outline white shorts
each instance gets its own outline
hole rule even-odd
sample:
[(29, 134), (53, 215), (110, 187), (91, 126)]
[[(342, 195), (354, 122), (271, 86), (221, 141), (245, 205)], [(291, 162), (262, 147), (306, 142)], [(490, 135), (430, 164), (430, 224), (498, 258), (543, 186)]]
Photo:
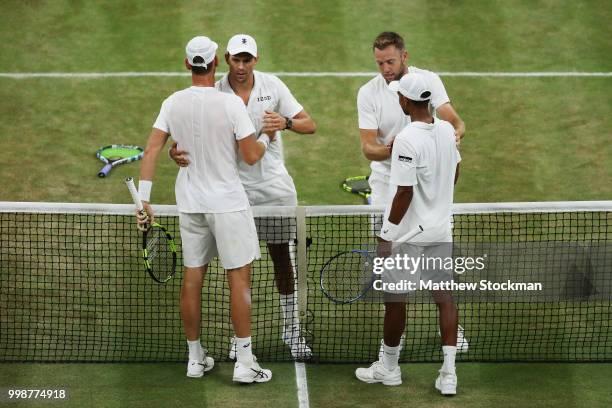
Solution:
[(221, 264), (224, 269), (234, 269), (244, 266), (261, 257), (260, 250), (251, 209), (241, 211), (224, 213), (179, 213), (179, 221), (182, 244), (183, 262), (185, 267), (199, 267), (210, 263), (214, 257), (218, 255)]
[[(261, 188), (250, 188), (246, 189), (250, 204), (254, 206), (297, 206), (297, 193), (292, 178), (288, 175), (287, 177), (278, 178), (278, 182), (266, 185)], [(267, 242), (269, 244), (278, 244), (287, 243), (296, 238), (296, 220), (292, 217), (258, 217), (254, 219), (259, 240)]]
[[(408, 266), (402, 264), (400, 269), (393, 268), (384, 270), (381, 277), (382, 282), (387, 284), (400, 282), (405, 286), (397, 289), (387, 289), (382, 291), (387, 293), (402, 294), (423, 290), (428, 287), (428, 283), (434, 283), (449, 282), (453, 280), (453, 270), (452, 265), (449, 260), (452, 259), (452, 243), (448, 243), (426, 246), (415, 244), (403, 243), (401, 244), (395, 244), (392, 253), (394, 258), (396, 255), (405, 256), (410, 260), (419, 261), (418, 265), (409, 261)], [(412, 286), (408, 286), (408, 282), (412, 282)]]
[[(376, 172), (372, 172), (369, 177), (368, 181), (371, 189), (370, 201), (369, 205), (386, 206), (390, 203), (392, 198), (389, 197), (389, 177)], [(382, 227), (383, 221), (383, 214), (375, 214), (370, 216), (370, 222), (372, 235), (378, 235)]]

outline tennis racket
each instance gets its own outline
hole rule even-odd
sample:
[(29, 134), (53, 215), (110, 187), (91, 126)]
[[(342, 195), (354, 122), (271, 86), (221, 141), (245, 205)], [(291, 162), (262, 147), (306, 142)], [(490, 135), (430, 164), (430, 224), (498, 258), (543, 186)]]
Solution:
[(344, 190), (348, 192), (362, 196), (369, 205), (370, 200), (371, 190), (368, 180), (369, 176), (357, 176), (347, 178), (343, 181), (341, 185)]
[(118, 145), (111, 145), (103, 147), (96, 152), (96, 157), (105, 163), (105, 166), (97, 173), (98, 177), (102, 178), (106, 177), (113, 167), (122, 164), (128, 163), (134, 161), (139, 160), (143, 157), (144, 151), (140, 146)]
[[(176, 269), (177, 257), (176, 246), (173, 238), (166, 228), (157, 223), (152, 223), (147, 230), (143, 232), (142, 245), (142, 256), (145, 269), (152, 279), (159, 283), (164, 283), (170, 280), (174, 276)], [(138, 211), (144, 213), (145, 211), (131, 176), (125, 179), (126, 184)]]
[[(375, 251), (364, 250), (360, 249), (353, 249), (336, 255), (327, 261), (322, 268), (320, 272), (320, 289), (327, 298), (334, 303), (339, 304), (350, 304), (364, 298), (372, 287), (375, 280), (380, 276), (373, 273), (374, 259), (377, 255)], [(410, 240), (423, 232), (423, 228), (421, 226), (409, 232), (402, 237), (402, 241), (406, 241)]]

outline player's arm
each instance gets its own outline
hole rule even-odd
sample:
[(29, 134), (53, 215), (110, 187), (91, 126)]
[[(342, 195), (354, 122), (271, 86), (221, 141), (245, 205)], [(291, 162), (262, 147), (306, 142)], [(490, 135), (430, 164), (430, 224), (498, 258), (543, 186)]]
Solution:
[(189, 163), (189, 157), (188, 159), (189, 152), (179, 149), (177, 142), (173, 142), (168, 152), (171, 159), (175, 161), (178, 166), (183, 167), (187, 167)]
[(300, 134), (313, 134), (316, 130), (316, 125), (314, 121), (310, 116), (307, 111), (302, 110), (291, 118), (291, 127), (289, 128), (289, 122), (288, 118), (284, 117), (277, 112), (266, 110), (263, 119), (263, 125), (262, 132), (269, 134), (276, 131), (290, 130)]
[(377, 137), (378, 135), (378, 130), (368, 129), (360, 129), (361, 147), (362, 151), (364, 155), (368, 160), (375, 161), (381, 161), (389, 159), (391, 152), (391, 145), (384, 145), (379, 142)]
[(139, 194), (143, 203), (144, 208), (149, 217), (148, 220), (141, 217), (138, 218), (139, 225), (143, 224), (147, 222), (151, 223), (154, 221), (154, 217), (152, 209), (149, 203), (153, 177), (154, 177), (156, 163), (160, 152), (164, 147), (169, 136), (169, 134), (157, 128), (153, 128), (149, 136), (142, 160), (140, 169), (139, 186)]
[(460, 172), (460, 163), (457, 163), (456, 168), (456, 170), (454, 180), (454, 184), (456, 185), (458, 181)]
[(270, 142), (274, 140), (274, 136), (271, 137), (264, 133), (257, 140), (253, 134), (239, 140), (238, 143), (239, 150), (243, 159), (247, 164), (252, 165), (258, 162), (264, 155), (268, 147)]
[(463, 121), (454, 109), (450, 102), (447, 102), (436, 109), (437, 116), (441, 119), (448, 121), (452, 125), (455, 130), (455, 138), (458, 143), (462, 137), (463, 139), (465, 132), (465, 124)]

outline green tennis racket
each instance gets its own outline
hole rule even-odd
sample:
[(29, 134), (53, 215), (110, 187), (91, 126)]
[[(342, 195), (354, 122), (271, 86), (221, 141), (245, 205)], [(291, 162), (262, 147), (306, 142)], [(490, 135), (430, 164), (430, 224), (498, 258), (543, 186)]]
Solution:
[(348, 192), (362, 196), (369, 205), (370, 201), (371, 189), (368, 180), (370, 176), (357, 176), (347, 178), (343, 181), (341, 185), (344, 190)]
[(102, 178), (106, 177), (114, 166), (127, 163), (134, 161), (139, 160), (143, 157), (144, 151), (140, 146), (120, 145), (110, 145), (101, 148), (96, 153), (96, 157), (105, 163), (105, 166), (97, 173), (98, 177)]
[[(152, 279), (159, 283), (164, 283), (170, 280), (175, 274), (177, 262), (177, 254), (176, 245), (173, 238), (166, 228), (156, 222), (149, 225), (147, 230), (143, 232), (142, 245), (142, 256), (145, 269)], [(138, 211), (142, 213), (144, 212), (143, 206), (135, 186), (132, 177), (127, 177), (125, 181)]]

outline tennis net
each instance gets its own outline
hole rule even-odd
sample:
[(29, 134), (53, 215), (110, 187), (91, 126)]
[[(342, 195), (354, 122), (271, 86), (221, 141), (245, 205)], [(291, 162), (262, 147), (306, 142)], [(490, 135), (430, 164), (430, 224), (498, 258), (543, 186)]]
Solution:
[[(133, 206), (124, 205), (31, 203), (0, 203), (0, 362), (96, 362), (185, 361), (186, 349), (180, 318), (179, 301), (181, 271), (169, 282), (160, 286), (145, 274), (139, 255), (141, 237), (134, 225)], [(453, 206), (454, 255), (489, 254), (489, 260), (483, 273), (457, 275), (457, 281), (466, 283), (482, 281), (542, 283), (541, 291), (456, 291), (459, 319), (469, 343), (468, 351), (457, 356), (458, 361), (612, 361), (612, 202), (562, 202), (556, 203), (466, 204)], [(373, 206), (318, 206), (314, 207), (254, 207), (261, 243), (262, 259), (254, 263), (252, 276), (253, 338), (254, 353), (263, 361), (292, 361), (290, 350), (282, 341), (283, 321), (273, 264), (266, 243), (274, 245), (290, 240), (302, 334), (312, 350), (312, 362), (371, 362), (377, 357), (382, 331), (384, 305), (372, 299), (345, 305), (332, 303), (319, 288), (320, 272), (327, 260), (343, 251), (374, 244), (373, 230), (384, 210)], [(202, 298), (202, 343), (214, 358), (227, 361), (231, 331), (229, 293), (224, 272), (214, 260), (207, 273)], [(436, 307), (425, 290), (411, 298), (401, 361), (422, 362), (441, 360)], [(175, 206), (157, 206), (157, 221), (166, 226), (181, 248)]]

